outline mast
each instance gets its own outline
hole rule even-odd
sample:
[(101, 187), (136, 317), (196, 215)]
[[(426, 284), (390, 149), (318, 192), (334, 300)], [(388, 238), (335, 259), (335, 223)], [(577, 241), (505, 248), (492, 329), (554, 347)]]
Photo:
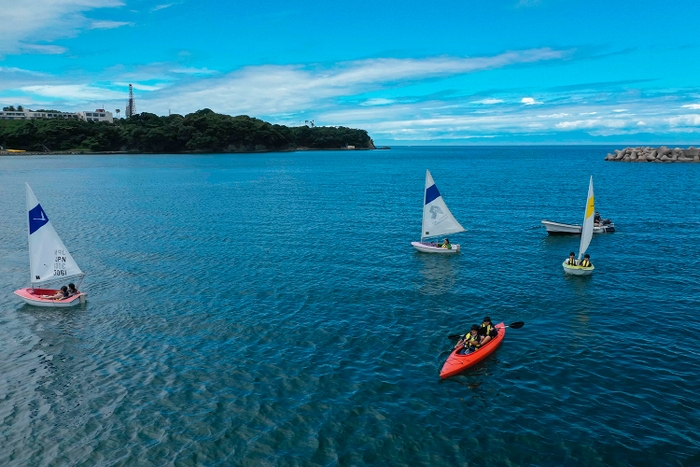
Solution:
[(424, 207), (425, 208), (427, 196), (427, 192), (426, 187), (429, 175), (429, 170), (426, 169), (426, 182), (424, 185), (424, 201), (422, 205), (422, 211), (421, 232), (421, 243), (423, 243), (424, 237), (424, 231), (425, 211)]
[(592, 176), (590, 178), (589, 187), (582, 226), (578, 259), (580, 260), (590, 244), (592, 239), (595, 207), (593, 183)]

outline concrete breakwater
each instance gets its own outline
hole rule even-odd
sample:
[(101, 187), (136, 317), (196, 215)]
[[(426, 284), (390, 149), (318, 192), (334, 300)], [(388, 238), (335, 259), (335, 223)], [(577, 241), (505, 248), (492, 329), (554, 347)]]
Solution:
[(620, 150), (615, 150), (614, 153), (608, 153), (605, 159), (607, 161), (634, 162), (700, 162), (700, 148), (691, 147), (687, 149), (676, 148), (672, 149), (662, 146), (657, 148), (647, 147), (630, 147)]

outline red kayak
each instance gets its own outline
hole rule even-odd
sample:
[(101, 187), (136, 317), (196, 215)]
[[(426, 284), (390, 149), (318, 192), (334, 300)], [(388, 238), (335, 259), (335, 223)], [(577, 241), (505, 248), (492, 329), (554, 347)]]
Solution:
[(495, 326), (498, 331), (498, 335), (486, 344), (477, 350), (468, 354), (464, 355), (457, 353), (463, 349), (461, 345), (453, 350), (447, 359), (440, 372), (440, 378), (443, 379), (456, 375), (485, 359), (497, 349), (503, 340), (505, 335), (505, 326), (503, 322)]

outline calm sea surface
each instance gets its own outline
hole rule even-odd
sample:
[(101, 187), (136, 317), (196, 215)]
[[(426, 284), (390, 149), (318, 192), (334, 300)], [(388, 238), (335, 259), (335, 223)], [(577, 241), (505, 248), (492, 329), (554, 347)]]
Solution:
[[(700, 466), (700, 165), (604, 163), (608, 147), (415, 148), (365, 152), (310, 152), (232, 155), (0, 157), (0, 466), (430, 465), (435, 466)], [(29, 282), (24, 181), (29, 182), (67, 247), (86, 274), (87, 304), (67, 311), (26, 306), (11, 292)], [(461, 376), (440, 382), (438, 372), (452, 344), (445, 336), (466, 329), (488, 314), (497, 322), (526, 321), (522, 329), (510, 331), (494, 356)], [(590, 277), (566, 277), (560, 264), (571, 250), (578, 250), (578, 238), (548, 238), (540, 220), (581, 223), (590, 174), (594, 177), (597, 209), (616, 222), (617, 233), (595, 236), (589, 249), (597, 271)], [(409, 244), (419, 238), (425, 169), (430, 169), (449, 207), (468, 231), (450, 238), (463, 247), (458, 257), (417, 254)]]

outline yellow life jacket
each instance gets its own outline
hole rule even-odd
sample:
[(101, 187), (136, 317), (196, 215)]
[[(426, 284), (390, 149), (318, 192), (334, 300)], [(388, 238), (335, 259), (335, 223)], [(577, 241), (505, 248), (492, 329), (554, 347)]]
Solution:
[(568, 264), (571, 266), (576, 266), (576, 259), (574, 258), (569, 257), (567, 261), (567, 265)]
[(494, 329), (494, 327), (490, 324), (486, 326), (484, 326), (483, 324), (479, 327), (485, 331), (484, 336), (489, 336)]
[(445, 243), (444, 242), (441, 246), (441, 248), (446, 249), (451, 249), (451, 244)]
[(586, 259), (583, 259), (579, 265), (579, 266), (586, 267), (590, 267), (591, 265), (590, 260)]
[(470, 331), (465, 335), (464, 344), (465, 346), (469, 346), (478, 347), (481, 345), (480, 342), (479, 335), (473, 336)]

